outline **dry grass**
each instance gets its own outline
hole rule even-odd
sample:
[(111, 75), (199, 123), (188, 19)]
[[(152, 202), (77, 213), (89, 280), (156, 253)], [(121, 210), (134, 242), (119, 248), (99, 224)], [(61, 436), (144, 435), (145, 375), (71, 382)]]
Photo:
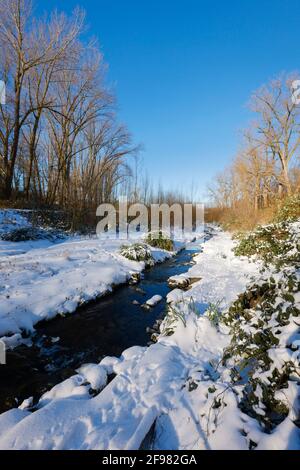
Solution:
[(206, 218), (205, 217), (206, 222), (214, 222), (219, 223), (227, 230), (233, 232), (238, 231), (240, 232), (252, 230), (254, 228), (258, 225), (262, 224), (266, 224), (272, 221), (277, 210), (277, 206), (275, 205), (268, 208), (258, 210), (256, 213), (253, 209), (245, 207), (245, 206), (234, 209), (227, 208), (221, 209), (210, 209)]

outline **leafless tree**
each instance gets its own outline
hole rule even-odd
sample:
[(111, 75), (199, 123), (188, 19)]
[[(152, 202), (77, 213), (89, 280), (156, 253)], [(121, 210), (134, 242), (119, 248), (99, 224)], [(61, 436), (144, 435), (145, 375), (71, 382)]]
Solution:
[(251, 99), (251, 108), (258, 116), (258, 120), (255, 124), (256, 132), (254, 139), (256, 143), (263, 151), (268, 153), (276, 161), (278, 161), (281, 167), (281, 172), (279, 176), (279, 182), (288, 194), (292, 191), (289, 173), (289, 169), (293, 158), (299, 157), (300, 143), (300, 107), (292, 101), (292, 82), (296, 77), (289, 76), (274, 80), (254, 93)]
[(115, 112), (115, 100), (105, 83), (106, 66), (96, 41), (82, 41), (82, 32), (85, 25), (83, 11), (76, 9), (71, 17), (55, 12), (48, 18), (35, 19), (30, 0), (0, 0), (0, 69), (8, 89), (7, 106), (0, 106), (0, 197), (9, 199), (13, 191), (18, 192), (24, 196), (51, 205), (58, 204), (63, 207), (93, 207), (103, 200), (112, 200), (119, 187), (133, 177), (127, 156), (137, 155), (137, 147), (132, 144), (130, 135), (125, 126), (118, 124)]

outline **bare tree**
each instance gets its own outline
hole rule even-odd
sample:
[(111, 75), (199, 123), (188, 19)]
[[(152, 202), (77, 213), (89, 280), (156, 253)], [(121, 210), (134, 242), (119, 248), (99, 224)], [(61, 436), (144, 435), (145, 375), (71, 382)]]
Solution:
[[(31, 0), (0, 0), (0, 69), (7, 86), (7, 105), (0, 107), (0, 197), (7, 199), (13, 196), (52, 206), (58, 205), (69, 210), (83, 213), (95, 208), (101, 201), (115, 201), (119, 190), (137, 196), (139, 186), (138, 163), (137, 155), (139, 148), (133, 145), (131, 136), (126, 127), (118, 123), (115, 111), (115, 100), (105, 83), (106, 66), (96, 41), (83, 41), (84, 13), (77, 9), (71, 17), (55, 12), (48, 18), (34, 19)], [(136, 162), (135, 178), (130, 163), (133, 155), (132, 162)]]
[(52, 15), (48, 24), (44, 22), (36, 22), (34, 29), (33, 44), (38, 44), (40, 48), (44, 49), (47, 44), (52, 44), (52, 49), (48, 59), (30, 70), (26, 77), (26, 87), (28, 91), (28, 100), (33, 111), (23, 133), (28, 145), (29, 152), (28, 159), (28, 168), (24, 190), (27, 200), (29, 197), (30, 187), (34, 165), (37, 172), (38, 171), (37, 158), (38, 160), (37, 149), (38, 141), (40, 133), (40, 126), (42, 118), (46, 110), (56, 113), (61, 113), (61, 104), (57, 102), (55, 94), (55, 86), (62, 71), (68, 69), (70, 65), (70, 58), (75, 56), (77, 48), (77, 41), (83, 25), (84, 17), (84, 13), (77, 9), (69, 19), (63, 14), (59, 14), (56, 12)]
[[(34, 150), (39, 121), (43, 110), (51, 105), (47, 94), (49, 86), (49, 73), (67, 53), (68, 46), (75, 40), (81, 29), (83, 22), (83, 17), (79, 14), (73, 18), (72, 27), (65, 29), (66, 23), (62, 17), (58, 18), (54, 15), (50, 23), (42, 22), (35, 22), (32, 16), (32, 6), (30, 0), (0, 0), (0, 40), (3, 51), (1, 57), (7, 77), (11, 77), (8, 84), (10, 107), (1, 110), (2, 119), (5, 124), (4, 131), (0, 135), (3, 148), (2, 172), (3, 180), (2, 194), (8, 199), (12, 191), (14, 174), (22, 131), (24, 127), (32, 116), (34, 122), (30, 139), (31, 151), (31, 159)], [(31, 90), (35, 83), (35, 91)]]
[(251, 103), (251, 107), (258, 115), (258, 120), (255, 124), (256, 128), (256, 133), (254, 138), (257, 145), (271, 156), (281, 165), (281, 172), (279, 176), (279, 181), (287, 193), (291, 193), (291, 186), (289, 170), (292, 159), (299, 155), (300, 143), (300, 123), (299, 119), (300, 113), (300, 108), (292, 101), (291, 84), (295, 77), (288, 77), (275, 80), (260, 89), (252, 96)]
[(249, 205), (253, 207), (255, 212), (260, 208), (267, 206), (268, 202), (268, 196), (271, 192), (273, 183), (276, 178), (276, 169), (273, 159), (269, 157), (267, 153), (262, 151), (260, 148), (249, 146), (239, 153), (234, 162), (233, 171), (236, 173), (240, 188), (241, 198), (249, 203)]

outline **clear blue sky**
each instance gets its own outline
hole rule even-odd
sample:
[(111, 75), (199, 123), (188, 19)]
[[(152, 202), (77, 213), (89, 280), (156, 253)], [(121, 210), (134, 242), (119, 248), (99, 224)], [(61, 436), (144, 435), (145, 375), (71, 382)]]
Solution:
[(240, 131), (252, 118), (246, 107), (251, 92), (270, 79), (284, 71), (294, 71), (300, 69), (299, 59), (300, 35), (300, 0), (63, 0), (35, 0), (39, 11), (55, 8), (69, 12), (78, 4), (86, 10), (90, 34), (98, 36), (106, 61), (109, 65), (108, 81), (113, 87), (118, 98), (120, 119), (127, 124), (136, 142), (144, 145), (143, 159), (153, 180), (160, 180), (169, 187), (180, 187), (188, 192), (192, 181), (200, 188), (200, 194), (204, 194), (206, 186), (216, 172), (228, 164), (238, 148), (240, 139)]

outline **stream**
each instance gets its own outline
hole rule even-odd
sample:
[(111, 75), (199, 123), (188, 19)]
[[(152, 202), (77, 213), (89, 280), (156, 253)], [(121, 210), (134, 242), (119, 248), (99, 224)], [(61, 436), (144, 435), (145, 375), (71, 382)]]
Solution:
[[(135, 285), (123, 285), (116, 288), (113, 293), (80, 307), (75, 313), (65, 317), (59, 317), (47, 322), (42, 322), (36, 326), (36, 331), (32, 338), (32, 347), (22, 345), (12, 351), (7, 351), (7, 364), (0, 367), (0, 379), (1, 383), (0, 398), (0, 413), (20, 405), (24, 399), (32, 396), (36, 400), (45, 392), (58, 383), (73, 375), (80, 366), (85, 363), (98, 363), (105, 356), (119, 356), (126, 349), (134, 345), (145, 346), (150, 342), (150, 335), (147, 331), (147, 327), (152, 327), (156, 320), (164, 317), (166, 306), (165, 298), (170, 290), (167, 281), (169, 277), (186, 272), (193, 263), (193, 255), (201, 250), (200, 246), (201, 240), (187, 244), (185, 249), (172, 258), (145, 271), (140, 282)], [(132, 303), (137, 300), (141, 305), (155, 294), (161, 295), (164, 300), (149, 310), (144, 309), (139, 305)]]

